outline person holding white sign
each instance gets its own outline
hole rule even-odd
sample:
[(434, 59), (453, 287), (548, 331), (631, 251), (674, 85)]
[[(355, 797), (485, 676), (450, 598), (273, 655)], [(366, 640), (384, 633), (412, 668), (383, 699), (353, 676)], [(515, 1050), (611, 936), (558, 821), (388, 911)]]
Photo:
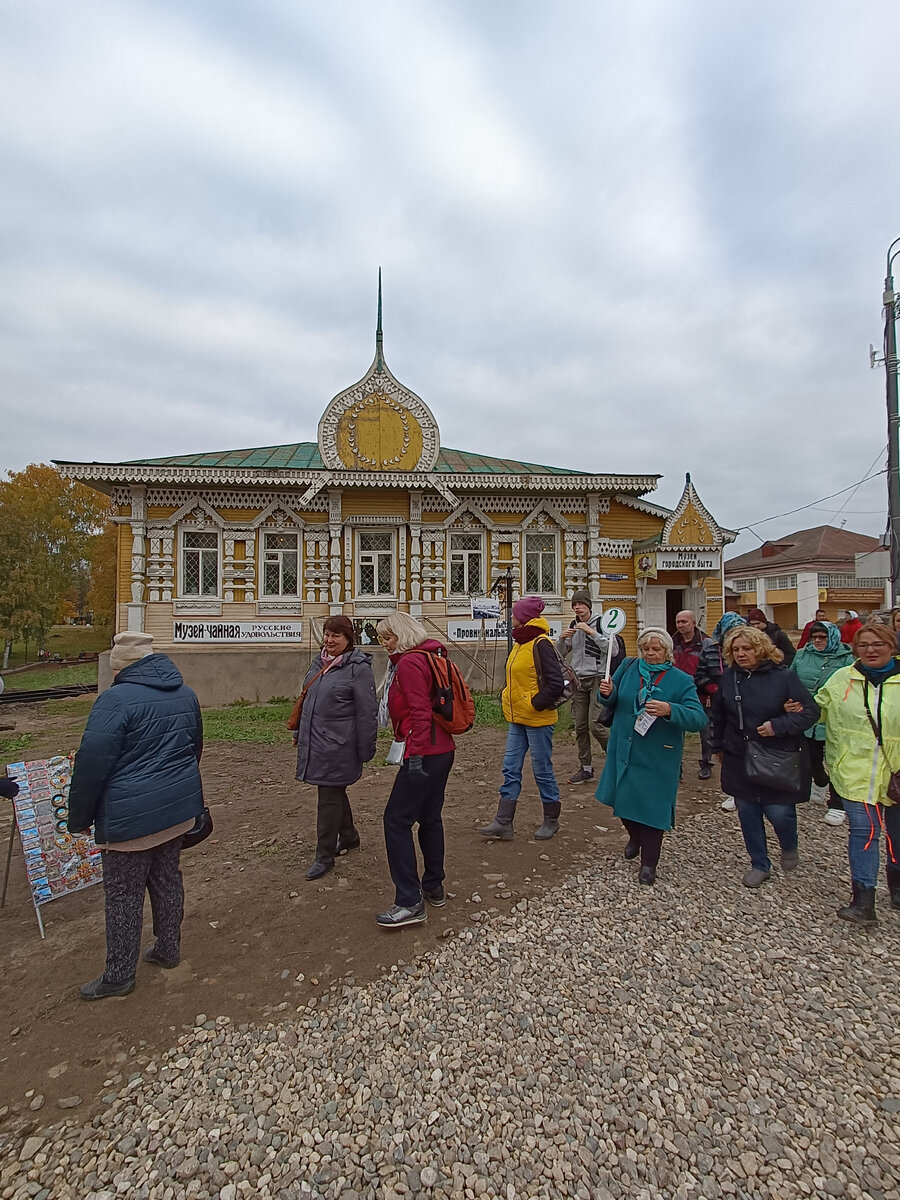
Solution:
[(708, 723), (692, 678), (673, 665), (673, 640), (665, 629), (646, 627), (638, 639), (639, 659), (627, 658), (612, 678), (602, 680), (598, 690), (613, 714), (606, 764), (595, 793), (598, 801), (611, 807), (628, 832), (629, 839), (624, 852), (627, 859), (641, 858), (640, 883), (654, 884), (664, 832), (673, 828), (685, 732), (699, 732)]
[[(570, 605), (576, 617), (562, 633), (556, 644), (561, 657), (567, 658), (579, 681), (579, 689), (572, 695), (571, 708), (580, 764), (578, 771), (568, 779), (568, 784), (580, 784), (593, 779), (591, 733), (605, 751), (609, 736), (606, 727), (597, 724), (599, 709), (597, 701), (597, 688), (604, 674), (611, 639), (599, 631), (600, 614), (593, 616), (590, 592), (580, 589), (573, 594)], [(624, 651), (619, 650), (619, 639), (613, 633), (612, 671), (624, 658)]]

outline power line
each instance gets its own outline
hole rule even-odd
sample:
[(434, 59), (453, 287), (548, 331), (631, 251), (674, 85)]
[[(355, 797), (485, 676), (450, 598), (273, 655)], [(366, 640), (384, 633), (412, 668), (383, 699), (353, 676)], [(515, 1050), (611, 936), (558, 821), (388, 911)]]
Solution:
[[(859, 488), (862, 484), (887, 473), (887, 467), (868, 475), (859, 481), (840, 490), (820, 498), (815, 501), (791, 510), (786, 511), (737, 528), (737, 532), (748, 531), (755, 532), (755, 526), (775, 520), (799, 512), (820, 506), (825, 500), (832, 499), (845, 493)], [(880, 451), (879, 456), (884, 452)]]
[[(834, 518), (835, 522), (844, 510), (846, 504), (850, 502), (861, 484), (859, 484), (850, 494), (841, 509), (836, 513)], [(886, 451), (888, 447), (884, 447), (876, 456), (867, 471), (871, 471), (879, 459)]]

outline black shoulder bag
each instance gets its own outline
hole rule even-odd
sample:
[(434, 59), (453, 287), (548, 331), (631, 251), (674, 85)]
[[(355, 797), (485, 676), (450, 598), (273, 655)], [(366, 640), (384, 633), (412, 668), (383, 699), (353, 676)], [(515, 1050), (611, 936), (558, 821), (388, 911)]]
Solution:
[[(598, 701), (599, 705), (595, 722), (596, 725), (607, 728), (611, 728), (615, 714), (615, 707), (602, 703)], [(633, 658), (625, 657), (620, 661), (618, 669), (637, 661)], [(616, 672), (611, 670), (611, 677)]]
[(769, 790), (787, 793), (800, 793), (803, 787), (802, 750), (769, 745), (764, 741), (753, 741), (744, 731), (741, 696), (738, 688), (737, 673), (734, 674), (734, 684), (740, 732), (744, 743), (743, 768), (747, 781)]

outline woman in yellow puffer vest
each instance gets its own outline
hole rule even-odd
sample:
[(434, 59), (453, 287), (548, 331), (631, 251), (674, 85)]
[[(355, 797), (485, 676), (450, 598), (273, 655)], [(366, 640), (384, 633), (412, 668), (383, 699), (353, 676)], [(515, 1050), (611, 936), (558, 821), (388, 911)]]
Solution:
[(525, 596), (513, 605), (513, 647), (506, 664), (506, 682), (502, 695), (503, 714), (509, 725), (498, 811), (492, 823), (480, 830), (481, 836), (512, 840), (516, 803), (521, 790), (522, 771), (526, 753), (530, 751), (533, 771), (543, 805), (543, 821), (534, 836), (542, 841), (552, 838), (559, 828), (560, 795), (552, 764), (552, 736), (557, 717), (555, 705), (564, 692), (563, 674), (547, 621), (540, 616), (545, 605), (539, 596)]
[(825, 726), (825, 758), (833, 791), (843, 800), (849, 827), (849, 857), (852, 885), (852, 903), (837, 911), (840, 917), (864, 925), (874, 925), (880, 837), (884, 829), (887, 853), (887, 880), (893, 908), (900, 909), (900, 807), (887, 792), (892, 773), (900, 771), (900, 658), (895, 657), (895, 632), (887, 626), (869, 624), (858, 630), (853, 639), (854, 664), (837, 670), (815, 695)]

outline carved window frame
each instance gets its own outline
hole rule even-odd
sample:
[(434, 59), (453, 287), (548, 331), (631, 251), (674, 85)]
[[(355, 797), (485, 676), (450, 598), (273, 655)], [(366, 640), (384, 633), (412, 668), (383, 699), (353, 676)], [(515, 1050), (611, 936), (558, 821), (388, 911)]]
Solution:
[[(371, 526), (367, 528), (356, 528), (355, 533), (355, 597), (362, 599), (391, 600), (396, 601), (398, 597), (398, 581), (399, 573), (397, 528), (389, 526)], [(367, 591), (362, 590), (362, 554), (382, 555), (389, 552), (384, 550), (364, 550), (362, 544), (363, 538), (370, 535), (388, 535), (390, 540), (391, 572), (391, 592)], [(378, 565), (377, 560), (374, 564), (374, 580), (376, 589), (378, 584)]]
[[(561, 559), (559, 530), (555, 528), (530, 529), (522, 534), (521, 565), (523, 594), (533, 594), (556, 597), (560, 595), (560, 579)], [(535, 590), (530, 587), (528, 581), (528, 540), (533, 537), (548, 537), (553, 539), (553, 586), (549, 589), (541, 586)], [(539, 566), (539, 583), (543, 585), (543, 562)], [(545, 554), (545, 550), (538, 553)]]
[[(202, 600), (223, 599), (223, 547), (222, 530), (218, 528), (201, 528), (190, 525), (179, 526), (178, 535), (178, 599)], [(200, 573), (200, 585), (202, 589), (202, 554), (204, 550), (211, 550), (213, 547), (185, 547), (185, 536), (194, 534), (201, 535), (214, 535), (216, 539), (216, 594), (201, 591), (189, 592), (185, 591), (185, 552), (190, 549), (200, 550), (201, 555), (199, 563)]]
[[(487, 561), (485, 531), (475, 528), (451, 528), (447, 530), (446, 545), (446, 575), (447, 587), (446, 594), (447, 598), (459, 599), (475, 594), (483, 594), (487, 585)], [(468, 583), (468, 555), (477, 552), (480, 560), (479, 574), (480, 578), (479, 587), (473, 591), (471, 587), (463, 591), (456, 591), (452, 589), (453, 566), (453, 553), (461, 553), (466, 555), (464, 569)], [(453, 551), (453, 538), (464, 537), (478, 537), (479, 545), (478, 550)]]

